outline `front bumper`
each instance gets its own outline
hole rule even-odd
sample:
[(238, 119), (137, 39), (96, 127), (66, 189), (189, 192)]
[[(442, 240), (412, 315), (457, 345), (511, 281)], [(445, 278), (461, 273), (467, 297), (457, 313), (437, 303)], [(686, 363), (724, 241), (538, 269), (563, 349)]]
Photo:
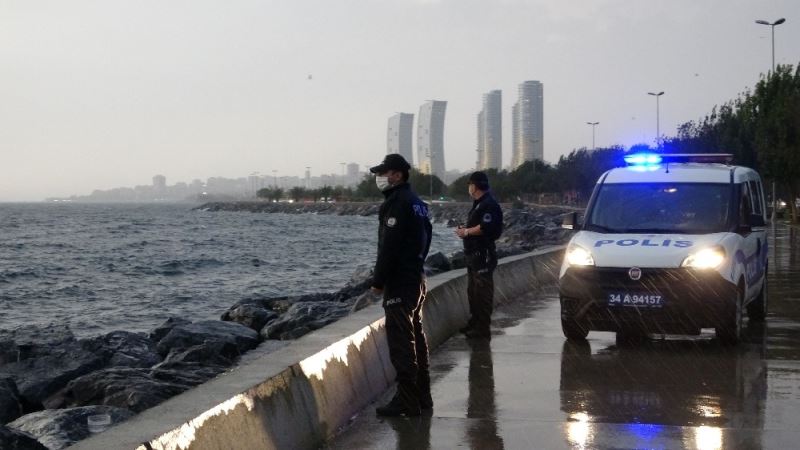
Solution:
[[(715, 271), (702, 271), (682, 268), (668, 269), (641, 269), (641, 278), (635, 281), (630, 279), (627, 268), (569, 267), (559, 283), (562, 320), (578, 321), (590, 330), (605, 331), (623, 331), (633, 329), (654, 333), (697, 333), (702, 328), (712, 328), (725, 324), (730, 315), (735, 312), (737, 293), (736, 285), (723, 278)], [(663, 303), (659, 306), (625, 303), (609, 304), (609, 294), (660, 296)]]

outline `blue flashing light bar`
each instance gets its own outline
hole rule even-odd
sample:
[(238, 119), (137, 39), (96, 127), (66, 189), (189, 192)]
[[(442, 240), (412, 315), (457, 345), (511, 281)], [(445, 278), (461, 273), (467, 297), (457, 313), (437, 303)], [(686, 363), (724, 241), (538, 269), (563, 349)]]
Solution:
[(668, 154), (670, 153), (663, 154), (645, 153), (636, 153), (624, 156), (624, 160), (629, 166), (649, 168), (658, 166), (663, 163), (708, 163), (731, 164), (733, 160), (733, 155), (728, 153), (694, 154)]
[(624, 156), (625, 161), (628, 165), (639, 166), (652, 166), (660, 164), (662, 160), (661, 156), (657, 154), (643, 153), (633, 154)]

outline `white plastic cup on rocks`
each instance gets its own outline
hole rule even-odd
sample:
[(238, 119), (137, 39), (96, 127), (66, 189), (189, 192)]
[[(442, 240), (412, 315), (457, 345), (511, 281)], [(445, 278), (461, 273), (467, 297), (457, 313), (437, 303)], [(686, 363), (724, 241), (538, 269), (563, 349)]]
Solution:
[(87, 422), (88, 428), (91, 433), (99, 433), (104, 431), (110, 426), (111, 422), (111, 418), (109, 414), (98, 414), (94, 415), (87, 416)]

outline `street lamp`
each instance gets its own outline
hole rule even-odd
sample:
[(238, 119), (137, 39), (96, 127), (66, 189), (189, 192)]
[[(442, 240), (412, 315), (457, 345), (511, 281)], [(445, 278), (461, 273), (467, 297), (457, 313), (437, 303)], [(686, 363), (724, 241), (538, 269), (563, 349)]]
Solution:
[[(772, 71), (774, 74), (775, 66), (775, 47), (774, 32), (775, 26), (782, 24), (786, 21), (785, 18), (781, 18), (772, 23), (764, 20), (757, 20), (755, 21), (757, 24), (766, 25), (771, 27), (771, 31), (772, 63)], [(776, 194), (776, 188), (774, 180), (772, 186), (772, 195), (773, 205), (771, 219), (772, 222), (775, 223), (775, 211), (777, 203)]]
[(657, 115), (656, 126), (657, 124), (656, 138), (656, 142), (657, 148), (660, 148), (660, 139), (659, 116), (659, 97), (664, 94), (664, 91), (657, 92), (659, 93), (648, 92), (648, 95), (654, 96), (656, 97)]
[(595, 127), (600, 123), (598, 122), (587, 122), (585, 123), (592, 126), (592, 148), (593, 150), (596, 149), (595, 142)]
[(775, 49), (774, 30), (776, 25), (782, 24), (786, 21), (785, 18), (781, 18), (772, 23), (764, 20), (757, 20), (755, 21), (757, 24), (766, 25), (771, 27), (772, 47), (772, 70), (774, 73), (775, 67)]

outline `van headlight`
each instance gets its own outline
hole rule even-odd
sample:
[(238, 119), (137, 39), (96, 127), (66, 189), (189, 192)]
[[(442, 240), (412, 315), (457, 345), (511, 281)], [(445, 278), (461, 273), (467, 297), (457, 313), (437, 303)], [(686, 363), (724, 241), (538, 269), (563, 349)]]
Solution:
[(569, 265), (578, 266), (590, 266), (595, 264), (592, 256), (590, 252), (582, 247), (574, 244), (568, 247), (566, 254), (566, 258)]
[(685, 258), (680, 267), (685, 267), (699, 269), (714, 269), (720, 266), (725, 261), (726, 253), (722, 247), (710, 247), (698, 251)]

